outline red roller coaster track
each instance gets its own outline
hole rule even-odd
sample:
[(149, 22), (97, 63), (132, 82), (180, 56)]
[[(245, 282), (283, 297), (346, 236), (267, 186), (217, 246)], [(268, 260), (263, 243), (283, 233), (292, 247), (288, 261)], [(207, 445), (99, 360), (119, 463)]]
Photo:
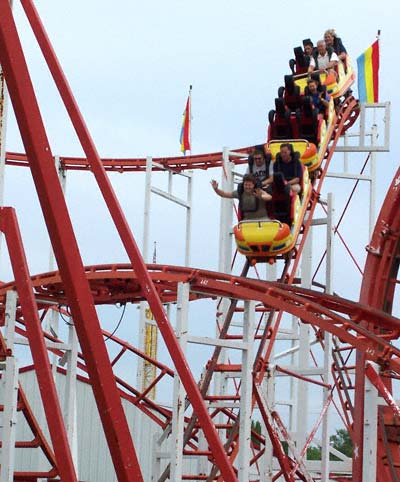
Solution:
[[(136, 303), (147, 300), (178, 375), (187, 393), (187, 406), (191, 405), (193, 413), (185, 419), (184, 449), (186, 454), (201, 452), (198, 434), (202, 431), (208, 443), (206, 454), (212, 468), (208, 475), (185, 476), (184, 479), (234, 482), (238, 480), (234, 462), (238, 454), (239, 414), (222, 408), (210, 413), (207, 403), (212, 401), (207, 392), (212, 374), (221, 371), (241, 372), (241, 364), (218, 364), (218, 347), (208, 363), (206, 376), (197, 384), (161, 303), (177, 301), (178, 283), (188, 283), (191, 301), (203, 298), (223, 297), (231, 300), (230, 312), (220, 333), (220, 340), (234, 340), (228, 326), (239, 301), (255, 300), (260, 312), (268, 314), (265, 326), (258, 325), (255, 336), (258, 349), (254, 358), (252, 376), (252, 407), (258, 406), (269, 437), (260, 435), (250, 463), (255, 467), (270, 443), (279, 466), (276, 477), (282, 476), (286, 481), (311, 480), (300, 455), (284, 453), (281, 440), (291, 441), (279, 415), (270, 411), (263, 397), (260, 385), (272, 365), (272, 350), (282, 313), (290, 313), (313, 328), (318, 343), (323, 343), (323, 332), (330, 332), (339, 343), (333, 368), (334, 388), (339, 393), (345, 420), (357, 451), (354, 457), (352, 480), (362, 482), (362, 468), (364, 385), (367, 377), (389, 404), (380, 410), (378, 452), (378, 481), (395, 481), (400, 477), (397, 423), (399, 411), (392, 399), (391, 379), (400, 378), (400, 351), (392, 342), (399, 337), (400, 321), (391, 315), (398, 270), (400, 230), (398, 172), (385, 200), (370, 244), (359, 303), (301, 288), (292, 284), (301, 252), (329, 163), (340, 135), (356, 121), (359, 103), (351, 97), (344, 102), (330, 133), (332, 142), (325, 154), (323, 168), (314, 188), (308, 219), (304, 226), (296, 256), (286, 275), (286, 283), (271, 283), (197, 269), (145, 264), (105, 171), (125, 172), (145, 170), (145, 159), (100, 159), (33, 4), (30, 0), (20, 0), (84, 149), (86, 158), (61, 157), (62, 168), (73, 170), (90, 170), (94, 174), (130, 261), (128, 265), (84, 267), (56, 170), (8, 0), (0, 0), (0, 60), (27, 155), (7, 152), (7, 164), (30, 167), (60, 272), (30, 277), (14, 210), (6, 207), (0, 210), (0, 229), (4, 233), (15, 278), (14, 282), (0, 286), (0, 307), (4, 317), (7, 291), (14, 289), (18, 292), (17, 323), (16, 332), (28, 339), (52, 442), (51, 448), (34, 418), (23, 390), (19, 387), (19, 405), (36, 437), (36, 446), (41, 448), (52, 468), (48, 473), (22, 472), (14, 474), (14, 480), (33, 480), (58, 476), (65, 482), (77, 481), (50, 367), (45, 339), (56, 341), (50, 334), (42, 332), (41, 317), (48, 309), (66, 305), (71, 313), (80, 343), (79, 366), (82, 380), (91, 383), (118, 480), (122, 482), (143, 481), (143, 475), (121, 402), (121, 397), (130, 401), (166, 431), (170, 428), (172, 412), (160, 406), (148, 396), (150, 386), (144, 393), (114, 374), (113, 365), (129, 352), (154, 364), (159, 373), (154, 386), (165, 377), (174, 377), (173, 369), (147, 356), (135, 347), (102, 329), (95, 308), (96, 304)], [(221, 152), (196, 156), (153, 159), (163, 167), (177, 172), (187, 169), (206, 169), (222, 166)], [(351, 369), (339, 358), (344, 351), (357, 353), (355, 387), (344, 381)], [(219, 436), (217, 419), (222, 413), (229, 421), (229, 435), (224, 444)], [(118, 355), (110, 362), (104, 338), (111, 340), (119, 349)], [(4, 359), (11, 355), (1, 334), (1, 354)], [(234, 162), (243, 163), (250, 148), (237, 149), (244, 157)], [(229, 400), (237, 400), (240, 396), (238, 388)], [(159, 481), (169, 478), (168, 466)], [(348, 392), (355, 388), (354, 406)], [(374, 362), (380, 371), (373, 371), (369, 362)]]

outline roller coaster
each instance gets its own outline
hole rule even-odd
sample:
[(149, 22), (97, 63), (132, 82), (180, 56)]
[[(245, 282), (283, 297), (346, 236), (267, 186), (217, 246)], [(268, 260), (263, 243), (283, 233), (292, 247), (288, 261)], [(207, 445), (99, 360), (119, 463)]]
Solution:
[[(399, 171), (391, 184), (370, 241), (359, 303), (306, 287), (298, 277), (299, 269), (329, 166), (341, 136), (357, 121), (360, 105), (352, 95), (342, 96), (351, 84), (344, 85), (336, 111), (331, 108), (325, 120), (317, 118), (317, 160), (311, 169), (313, 186), (303, 200), (304, 209), (294, 221), (293, 242), (285, 254), (282, 272), (267, 281), (248, 277), (251, 258), (247, 256), (240, 276), (188, 267), (151, 264), (146, 265), (108, 177), (108, 172), (134, 173), (149, 170), (147, 159), (100, 159), (69, 86), (31, 0), (20, 1), (85, 152), (85, 158), (59, 157), (62, 170), (89, 171), (93, 173), (130, 262), (126, 264), (84, 266), (79, 248), (8, 0), (0, 0), (0, 63), (2, 67), (2, 96), (6, 81), (26, 153), (5, 153), (6, 164), (30, 168), (59, 270), (30, 276), (15, 210), (11, 207), (0, 207), (0, 229), (4, 236), (15, 281), (0, 284), (0, 305), (3, 328), (0, 337), (0, 350), (3, 386), (1, 448), (1, 481), (79, 481), (49, 358), (51, 352), (60, 359), (68, 358), (67, 370), (57, 365), (57, 371), (91, 385), (118, 482), (157, 480), (257, 481), (376, 480), (382, 482), (398, 480), (400, 463), (398, 422), (400, 414), (393, 387), (400, 374), (400, 352), (395, 343), (399, 336), (400, 320), (391, 314), (395, 300), (399, 254)], [(147, 302), (172, 363), (163, 363), (140, 348), (102, 328), (96, 306)], [(299, 400), (306, 386), (315, 387), (322, 404), (313, 426), (295, 430), (291, 424), (292, 413), (279, 412), (279, 390), (273, 389), (283, 375), (298, 382)], [(151, 170), (181, 173), (190, 170), (224, 168), (245, 164), (254, 147), (231, 150), (227, 158), (220, 152), (195, 156), (152, 159)], [(27, 341), (38, 385), (46, 422), (40, 421), (32, 409), (29, 397), (20, 381), (14, 355), (16, 335)], [(145, 472), (141, 444), (132, 434), (122, 402), (132, 405), (158, 429), (153, 473)], [(287, 82), (276, 105), (285, 111), (281, 119), (278, 107), (270, 117), (271, 130), (266, 148), (273, 153), (275, 141), (301, 142), (307, 147), (314, 139), (288, 136), (288, 130), (307, 125), (291, 109), (287, 115)], [(217, 300), (217, 335), (213, 338), (194, 336), (188, 331), (187, 307), (208, 299)], [(136, 386), (118, 374), (116, 366), (129, 355), (154, 366), (156, 375), (148, 387)], [(353, 446), (352, 459), (330, 448), (326, 413), (333, 405), (351, 438)], [(75, 362), (71, 361), (71, 347), (51, 331), (45, 331), (43, 321), (53, 311), (69, 319), (80, 343)], [(18, 469), (14, 451), (40, 449), (46, 460), (45, 468)], [(211, 347), (198, 381), (186, 352), (189, 342)], [(174, 386), (171, 404), (160, 404), (150, 396), (151, 390), (168, 379)], [(315, 363), (314, 370), (297, 370), (293, 363), (304, 337), (307, 332), (305, 348)], [(14, 428), (17, 412), (24, 417), (34, 437), (29, 441), (18, 439)], [(279, 339), (289, 334), (288, 319), (299, 338), (283, 353), (276, 353)], [(320, 436), (321, 456), (316, 462), (307, 459), (307, 450)], [(175, 329), (164, 307), (176, 306)], [(286, 356), (293, 362), (280, 367), (277, 360)], [(260, 432), (252, 424), (256, 418), (260, 423)], [(340, 461), (329, 461), (332, 452)], [(167, 458), (156, 454), (168, 452)]]

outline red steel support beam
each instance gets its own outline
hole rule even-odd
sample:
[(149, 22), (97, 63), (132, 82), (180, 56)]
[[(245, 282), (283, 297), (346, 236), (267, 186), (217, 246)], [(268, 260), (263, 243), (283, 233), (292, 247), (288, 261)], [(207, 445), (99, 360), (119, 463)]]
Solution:
[[(399, 208), (400, 204), (400, 192), (398, 184), (400, 177), (400, 169), (398, 169), (389, 189), (377, 220), (370, 244), (367, 248), (368, 254), (365, 266), (363, 281), (360, 293), (360, 303), (391, 313), (394, 291), (393, 277), (397, 275), (398, 265), (397, 258), (399, 250), (400, 214)], [(354, 417), (353, 442), (357, 449), (353, 453), (353, 481), (362, 482), (364, 400), (366, 368), (366, 355), (357, 350), (356, 359), (355, 405)]]
[[(2, 66), (16, 117), (30, 164), (32, 174), (56, 258), (65, 287), (75, 325), (92, 383), (93, 390), (108, 443), (118, 480), (122, 482), (142, 482), (143, 478), (117, 388), (97, 316), (72, 226), (37, 102), (8, 0), (0, 0), (0, 62)], [(66, 482), (76, 480), (75, 475), (62, 479)], [(42, 386), (41, 391), (47, 390), (47, 386)]]
[(376, 388), (380, 394), (385, 400), (387, 404), (392, 410), (395, 415), (400, 418), (400, 409), (397, 404), (393, 396), (383, 382), (380, 376), (370, 363), (367, 363), (365, 373), (368, 378), (371, 382)]
[(237, 481), (233, 468), (228, 459), (222, 443), (214, 426), (198, 387), (189, 367), (164, 310), (156, 289), (148, 272), (145, 264), (111, 184), (71, 90), (35, 8), (31, 0), (21, 0), (24, 9), (43, 54), (62, 98), (100, 189), (133, 267), (138, 274), (138, 278), (140, 283), (175, 366), (185, 388), (188, 397), (197, 415), (202, 428), (215, 458), (216, 464), (219, 468), (226, 482), (232, 482)]
[(3, 207), (0, 211), (0, 230), (4, 233), (16, 284), (19, 300), (25, 320), (27, 335), (30, 346), (45, 414), (55, 454), (57, 466), (62, 481), (72, 482), (77, 481), (77, 479), (71, 454), (53, 377), (46, 348), (36, 303), (34, 296), (27, 263), (20, 233), (14, 209)]

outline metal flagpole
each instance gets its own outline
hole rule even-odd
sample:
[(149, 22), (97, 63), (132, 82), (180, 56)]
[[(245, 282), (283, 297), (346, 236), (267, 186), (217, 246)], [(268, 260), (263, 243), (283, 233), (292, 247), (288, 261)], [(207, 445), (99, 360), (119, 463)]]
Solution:
[(189, 90), (189, 147), (190, 145), (189, 153), (191, 156), (192, 152), (192, 85), (190, 85)]

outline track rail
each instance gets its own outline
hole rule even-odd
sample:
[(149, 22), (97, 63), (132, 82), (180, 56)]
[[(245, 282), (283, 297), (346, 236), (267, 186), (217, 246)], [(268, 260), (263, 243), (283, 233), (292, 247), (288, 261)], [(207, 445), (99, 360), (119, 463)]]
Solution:
[[(170, 170), (174, 172), (180, 172), (186, 170), (205, 170), (223, 166), (223, 152), (216, 152), (214, 153), (187, 156), (165, 157), (161, 157), (153, 158), (154, 165), (152, 170), (159, 171)], [(120, 173), (129, 172), (145, 172), (146, 168), (146, 158), (101, 158), (103, 168), (107, 171)], [(60, 156), (60, 167), (66, 170), (91, 171), (90, 161), (86, 158), (76, 157)], [(12, 166), (29, 167), (29, 162), (25, 153), (6, 152), (6, 164)], [(255, 147), (253, 146), (236, 149), (230, 152), (237, 154), (243, 154), (243, 158), (232, 156), (232, 161), (236, 164), (243, 164), (247, 162), (247, 157)]]

